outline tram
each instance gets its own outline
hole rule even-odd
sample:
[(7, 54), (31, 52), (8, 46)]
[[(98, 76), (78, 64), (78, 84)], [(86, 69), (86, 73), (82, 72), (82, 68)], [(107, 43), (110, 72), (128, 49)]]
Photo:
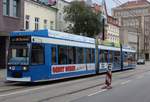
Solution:
[[(112, 71), (122, 70), (136, 67), (135, 58), (136, 51), (131, 49), (119, 48), (106, 46), (102, 45), (98, 45), (98, 54), (96, 55), (95, 39), (78, 35), (70, 34), (67, 33), (50, 30), (38, 30), (34, 31), (17, 31), (11, 32), (10, 37), (10, 43), (8, 53), (8, 62), (7, 75), (6, 80), (11, 81), (34, 82), (62, 79), (67, 78), (80, 76), (105, 72), (109, 64), (110, 65), (112, 66)], [(95, 66), (98, 65), (98, 67)]]

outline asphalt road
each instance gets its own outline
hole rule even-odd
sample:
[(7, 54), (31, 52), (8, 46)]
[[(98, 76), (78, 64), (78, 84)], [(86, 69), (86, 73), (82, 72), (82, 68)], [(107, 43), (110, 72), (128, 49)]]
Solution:
[(108, 90), (102, 89), (98, 89), (100, 90), (92, 94), (90, 94), (87, 96), (81, 98), (71, 102), (150, 102), (150, 72), (147, 72), (142, 74), (138, 77), (131, 78), (123, 82), (119, 83), (116, 85), (114, 85), (112, 89)]
[(137, 66), (137, 68), (133, 70), (129, 70), (121, 72), (113, 73), (113, 81), (112, 86), (113, 88), (109, 90), (104, 90), (100, 88), (104, 86), (103, 82), (104, 84), (105, 75), (100, 75), (91, 77), (83, 78), (77, 78), (77, 79), (58, 82), (59, 81), (53, 82), (40, 83), (37, 85), (33, 84), (15, 83), (0, 83), (0, 102), (150, 102), (150, 73), (150, 63), (145, 64), (147, 65), (143, 65)]

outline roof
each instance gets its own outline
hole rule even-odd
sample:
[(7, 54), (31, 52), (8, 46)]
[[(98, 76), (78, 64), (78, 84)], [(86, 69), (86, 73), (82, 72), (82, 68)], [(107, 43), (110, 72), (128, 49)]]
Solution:
[(55, 6), (51, 6), (43, 2), (34, 0), (25, 0), (25, 1), (33, 3), (37, 5), (42, 6), (48, 8), (55, 9), (53, 10), (58, 10)]
[(46, 38), (51, 37), (61, 39), (69, 40), (78, 41), (90, 43), (94, 43), (95, 42), (93, 38), (83, 36), (79, 35), (71, 34), (63, 32), (56, 31), (52, 30), (45, 29), (43, 30), (38, 30), (24, 31), (15, 31), (10, 33), (10, 36), (33, 36), (44, 37), (48, 37)]
[(119, 23), (117, 19), (113, 17), (108, 15), (107, 17), (107, 21), (108, 23), (113, 25), (119, 27)]
[(70, 2), (66, 0), (60, 0), (66, 3), (70, 4)]
[(136, 0), (132, 1), (129, 1), (122, 4), (117, 7), (116, 7), (112, 9), (123, 8), (121, 9), (126, 8), (133, 8), (146, 6), (150, 4), (150, 2), (146, 0)]

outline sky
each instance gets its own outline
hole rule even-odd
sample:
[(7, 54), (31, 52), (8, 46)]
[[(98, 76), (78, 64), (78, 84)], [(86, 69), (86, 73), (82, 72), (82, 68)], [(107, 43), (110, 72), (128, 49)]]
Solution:
[[(132, 0), (105, 0), (106, 2), (107, 9), (109, 14), (111, 15), (111, 10), (112, 8), (117, 6), (121, 3), (127, 2), (130, 1), (134, 1)], [(100, 3), (103, 1), (101, 0), (93, 0), (93, 2)], [(70, 1), (74, 1), (72, 0), (67, 0)], [(115, 3), (115, 1), (116, 1), (116, 2)], [(119, 1), (120, 1), (120, 2), (119, 3)]]

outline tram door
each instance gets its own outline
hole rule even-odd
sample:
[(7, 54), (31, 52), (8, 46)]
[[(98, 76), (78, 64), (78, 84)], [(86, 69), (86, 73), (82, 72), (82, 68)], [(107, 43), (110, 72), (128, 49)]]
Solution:
[(107, 67), (108, 67), (109, 55), (109, 54), (108, 50), (100, 50), (99, 59), (100, 57), (100, 64), (99, 65), (100, 71), (106, 71)]
[(114, 64), (113, 62), (114, 68), (114, 70), (121, 70), (121, 55), (120, 51), (115, 51), (114, 54), (114, 62), (113, 60)]

